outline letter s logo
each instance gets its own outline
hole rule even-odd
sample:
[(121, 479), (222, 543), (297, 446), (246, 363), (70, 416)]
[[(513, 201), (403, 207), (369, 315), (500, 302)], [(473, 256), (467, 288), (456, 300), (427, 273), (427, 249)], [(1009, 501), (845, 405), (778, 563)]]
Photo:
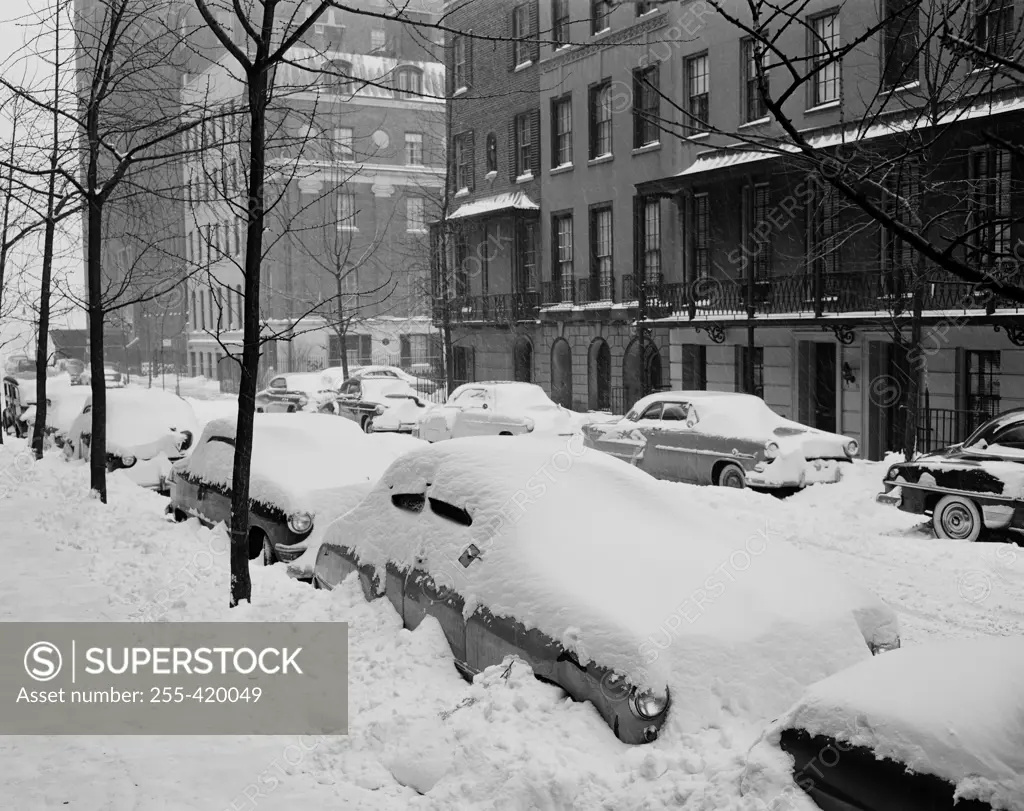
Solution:
[(56, 646), (49, 642), (41, 641), (30, 646), (25, 653), (24, 662), (25, 669), (28, 675), (35, 680), (41, 682), (50, 681), (58, 675), (62, 666), (62, 657)]

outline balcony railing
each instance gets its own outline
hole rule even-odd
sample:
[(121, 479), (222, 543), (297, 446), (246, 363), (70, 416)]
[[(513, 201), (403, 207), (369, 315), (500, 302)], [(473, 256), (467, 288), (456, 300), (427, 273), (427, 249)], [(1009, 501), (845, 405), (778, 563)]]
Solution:
[[(450, 323), (507, 323), (536, 318), (540, 303), (540, 294), (530, 291), (525, 292), (474, 296), (465, 296), (450, 300), (448, 307)], [(435, 302), (433, 310), (433, 318), (436, 324), (443, 321), (444, 307), (443, 303)]]
[(552, 306), (560, 304), (583, 304), (613, 301), (613, 283), (611, 279), (602, 280), (595, 276), (580, 278), (570, 278), (559, 281), (542, 282), (541, 301), (542, 306)]

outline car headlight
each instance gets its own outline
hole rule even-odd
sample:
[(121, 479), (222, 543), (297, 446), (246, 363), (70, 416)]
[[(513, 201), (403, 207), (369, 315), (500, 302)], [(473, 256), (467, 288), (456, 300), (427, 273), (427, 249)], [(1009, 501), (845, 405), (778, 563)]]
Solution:
[(527, 417), (528, 418), (524, 418), (524, 422), (527, 432), (532, 432), (535, 428), (535, 423), (532, 419)]
[(137, 460), (135, 456), (129, 454), (121, 456), (121, 462), (125, 468), (129, 468), (135, 465)]
[(300, 395), (297, 400), (299, 407), (305, 407), (309, 401), (308, 397), (304, 395)]
[(662, 696), (650, 690), (638, 691), (634, 689), (630, 697), (630, 707), (637, 716), (646, 719), (656, 718), (664, 712), (668, 703), (668, 695)]
[(386, 409), (383, 405), (377, 405), (374, 411), (375, 415), (379, 416), (384, 414)]
[(288, 517), (288, 526), (294, 533), (301, 534), (306, 532), (311, 529), (313, 522), (312, 516), (307, 512), (299, 512), (291, 513)]
[(178, 447), (178, 451), (184, 451), (190, 448), (193, 440), (193, 435), (191, 431), (186, 430), (181, 431), (185, 438)]
[(892, 480), (898, 477), (899, 471), (897, 467), (893, 466), (888, 471), (886, 475), (886, 479)]
[(774, 459), (779, 455), (780, 449), (778, 444), (772, 440), (765, 443), (764, 449), (765, 457), (769, 459)]
[(859, 451), (859, 445), (856, 440), (851, 440), (844, 446), (845, 453), (850, 457), (856, 456)]

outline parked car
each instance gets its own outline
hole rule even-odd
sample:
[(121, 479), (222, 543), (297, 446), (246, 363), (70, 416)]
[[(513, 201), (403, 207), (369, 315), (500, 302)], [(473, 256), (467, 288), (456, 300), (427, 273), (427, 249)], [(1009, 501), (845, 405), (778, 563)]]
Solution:
[(300, 411), (316, 412), (324, 405), (332, 401), (337, 391), (329, 376), (320, 373), (288, 373), (274, 376), (269, 382), (267, 388), (256, 394), (256, 413), (292, 413)]
[(939, 538), (976, 542), (987, 530), (1024, 529), (1024, 435), (1024, 407), (1004, 412), (981, 425), (963, 442), (890, 467), (883, 480), (884, 491), (876, 497), (878, 502), (894, 506), (906, 512), (931, 516), (933, 529)]
[(583, 429), (586, 444), (639, 467), (656, 478), (706, 485), (773, 490), (804, 488), (807, 484), (839, 481), (845, 466), (859, 453), (858, 442), (847, 436), (821, 431), (784, 418), (771, 410), (761, 398), (749, 394), (701, 391), (682, 391), (655, 393), (639, 400), (626, 416), (612, 422), (593, 422)]
[(1021, 701), (1020, 675), (1024, 670), (1024, 636), (947, 641), (906, 648), (856, 665), (810, 686), (805, 696), (764, 734), (764, 745), (777, 746), (790, 755), (796, 784), (824, 811), (987, 811), (1024, 808), (1024, 705)]
[[(868, 591), (819, 568), (780, 538), (762, 546), (749, 540), (749, 527), (669, 491), (638, 470), (554, 437), (509, 439), (479, 437), (427, 445), (396, 460), (361, 504), (328, 528), (314, 565), (314, 586), (332, 590), (352, 574), (369, 600), (386, 596), (411, 630), (429, 615), (440, 623), (460, 672), (468, 678), (514, 654), (530, 664), (536, 675), (563, 688), (573, 699), (591, 701), (621, 741), (635, 744), (655, 740), (670, 711), (678, 712), (676, 728), (700, 730), (731, 711), (746, 707), (763, 722), (786, 709), (808, 683), (869, 655), (900, 645), (896, 614)], [(759, 550), (757, 562), (726, 586), (714, 574), (744, 546)], [(680, 615), (687, 597), (698, 592), (718, 596), (684, 623)]]
[(431, 397), (438, 391), (439, 387), (437, 383), (429, 378), (419, 377), (409, 373), (399, 367), (383, 365), (367, 365), (363, 366), (351, 365), (346, 379), (342, 367), (329, 367), (323, 371), (337, 382), (369, 376), (378, 377), (389, 377), (404, 381), (421, 397)]
[(11, 434), (19, 438), (26, 436), (28, 429), (23, 416), (29, 405), (23, 401), (21, 381), (11, 375), (5, 375), (3, 379), (4, 401), (2, 414), (0, 414), (0, 426), (6, 434)]
[(61, 362), (63, 365), (63, 370), (69, 374), (71, 385), (75, 386), (79, 385), (83, 385), (83, 374), (86, 370), (86, 366), (84, 362), (78, 359), (65, 359)]
[(417, 436), (431, 442), (461, 437), (495, 435), (510, 436), (531, 433), (571, 436), (577, 433), (590, 418), (554, 403), (539, 385), (508, 381), (488, 381), (461, 385), (454, 390), (445, 404), (424, 414), (420, 421)]
[(428, 408), (409, 385), (400, 379), (387, 376), (365, 376), (351, 379), (342, 384), (330, 409), (325, 405), (322, 410), (337, 414), (354, 422), (365, 432), (388, 431), (413, 434), (420, 417)]
[(125, 375), (113, 365), (104, 365), (104, 378), (106, 388), (121, 388), (125, 386), (127, 381)]
[[(106, 392), (106, 465), (108, 472), (123, 471), (128, 478), (141, 486), (166, 494), (169, 490), (167, 479), (172, 463), (186, 456), (190, 451), (199, 432), (197, 418), (191, 406), (181, 397), (160, 389), (125, 389)], [(92, 396), (88, 395), (80, 414), (74, 419), (63, 447), (67, 459), (91, 459)]]
[[(250, 482), (250, 512), (249, 559), (262, 558), (264, 565), (292, 561), (318, 540), (332, 520), (358, 504), (388, 465), (403, 451), (365, 436), (355, 424), (320, 414), (262, 414), (255, 417)], [(205, 524), (230, 523), (231, 489), (236, 423), (234, 418), (218, 418), (207, 424), (193, 454), (172, 468), (170, 503), (167, 510), (178, 521), (194, 516)]]

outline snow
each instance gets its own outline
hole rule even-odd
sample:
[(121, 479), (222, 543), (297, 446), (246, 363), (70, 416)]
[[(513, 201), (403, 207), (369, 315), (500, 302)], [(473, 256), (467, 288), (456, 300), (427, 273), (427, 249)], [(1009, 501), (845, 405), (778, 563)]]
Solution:
[[(106, 391), (107, 452), (117, 455), (133, 455), (141, 459), (150, 459), (161, 453), (178, 456), (177, 444), (185, 439), (184, 432), (189, 430), (196, 438), (200, 427), (189, 404), (173, 393), (157, 389), (127, 388)], [(71, 429), (72, 438), (82, 433), (92, 433), (92, 411), (78, 415)], [(85, 400), (85, 405), (92, 405), (91, 395)]]
[[(512, 616), (574, 650), (582, 663), (593, 660), (622, 673), (635, 685), (664, 691), (666, 684), (676, 698), (668, 722), (689, 733), (733, 715), (759, 718), (782, 710), (799, 696), (801, 687), (870, 655), (865, 639), (891, 641), (896, 620), (879, 601), (822, 570), (765, 530), (751, 534), (722, 515), (695, 510), (692, 498), (667, 498), (658, 482), (637, 469), (573, 441), (480, 437), (435, 444), (404, 456), (390, 468), (367, 499), (328, 530), (323, 542), (347, 544), (381, 572), (388, 561), (411, 567), (422, 556), (424, 569), (465, 597), (467, 618), (481, 602), (498, 615)], [(463, 528), (431, 512), (411, 513), (392, 505), (392, 494), (424, 493), (467, 510), (473, 525)], [(456, 562), (471, 542), (483, 552), (480, 561), (466, 568)]]
[[(570, 702), (560, 690), (535, 680), (525, 665), (491, 668), (470, 685), (458, 678), (438, 623), (430, 619), (408, 632), (387, 599), (368, 603), (353, 579), (332, 592), (315, 591), (289, 578), (283, 566), (252, 566), (253, 604), (227, 609), (227, 542), (222, 528), (206, 529), (195, 520), (173, 525), (162, 518), (166, 500), (111, 476), (107, 506), (88, 496), (88, 469), (52, 454), (33, 463), (17, 440), (0, 448), (0, 546), (5, 562), (0, 578), (0, 621), (317, 621), (349, 623), (349, 736), (315, 739), (275, 736), (0, 737), (0, 795), (10, 809), (100, 811), (195, 809), (199, 811), (292, 811), (296, 808), (342, 808), (363, 811), (507, 811), (522, 809), (630, 811), (818, 811), (790, 779), (791, 759), (774, 748), (755, 745), (766, 725), (734, 715), (693, 734), (667, 728), (652, 745), (629, 747), (618, 742), (591, 705)], [(899, 613), (904, 651), (949, 640), (1024, 635), (1024, 549), (1007, 543), (967, 544), (937, 539), (918, 517), (873, 502), (888, 464), (902, 459), (895, 455), (883, 463), (854, 462), (842, 481), (781, 500), (755, 492), (655, 482), (668, 495), (685, 503), (697, 522), (723, 517), (747, 538), (763, 531), (794, 546), (808, 560), (868, 586)], [(424, 788), (438, 778), (423, 797), (410, 784)], [(371, 435), (371, 441), (408, 438)]]
[(1024, 666), (1024, 636), (963, 641), (959, 640), (894, 651), (836, 674), (810, 687), (805, 697), (779, 720), (765, 737), (774, 742), (786, 727), (834, 737), (839, 741), (872, 749), (879, 758), (891, 758), (905, 764), (914, 772), (933, 774), (957, 786), (957, 798), (982, 800), (997, 809), (1021, 808), (1024, 803), (1024, 690), (1020, 689)]

